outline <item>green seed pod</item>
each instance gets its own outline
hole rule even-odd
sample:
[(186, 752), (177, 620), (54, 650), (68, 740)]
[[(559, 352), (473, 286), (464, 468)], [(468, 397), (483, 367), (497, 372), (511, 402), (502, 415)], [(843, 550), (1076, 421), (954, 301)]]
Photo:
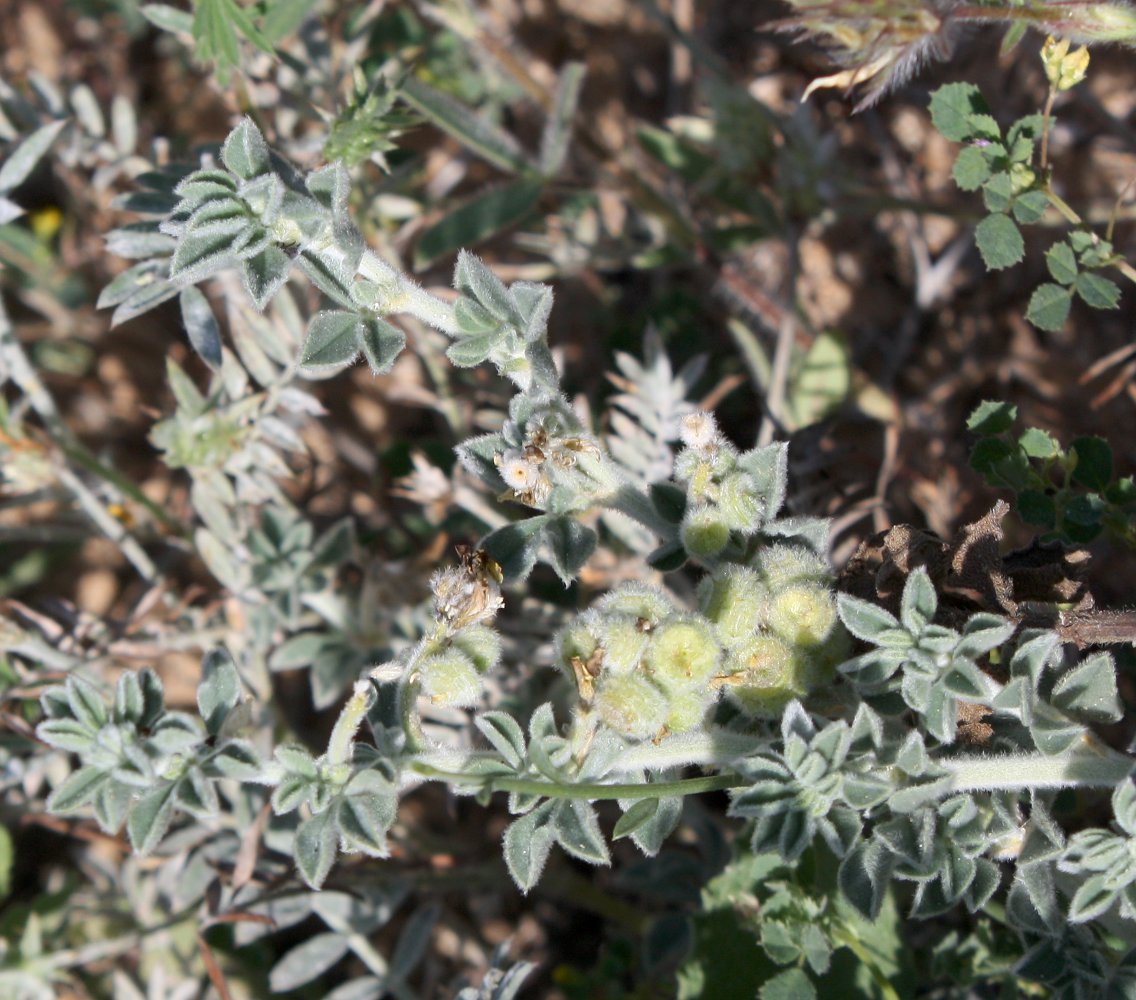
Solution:
[(660, 731), (668, 715), (668, 699), (658, 688), (640, 674), (633, 673), (604, 678), (593, 703), (596, 711), (603, 723), (616, 732), (633, 739), (645, 739), (653, 736)]
[(830, 634), (837, 620), (836, 604), (831, 593), (822, 587), (811, 585), (795, 585), (775, 593), (768, 612), (768, 628), (789, 643), (807, 648), (821, 645)]
[(453, 638), (453, 644), (470, 658), (480, 673), (485, 673), (497, 665), (501, 656), (501, 639), (496, 631), (484, 625), (474, 624), (459, 631)]
[(700, 584), (698, 592), (703, 613), (716, 624), (719, 637), (723, 643), (729, 644), (750, 636), (764, 624), (770, 595), (757, 571), (746, 567), (730, 565), (703, 579)]
[(721, 656), (721, 650), (711, 627), (699, 617), (690, 616), (669, 621), (653, 632), (644, 658), (649, 673), (664, 690), (671, 692), (706, 686), (717, 671)]
[(746, 534), (755, 534), (764, 522), (765, 512), (765, 503), (757, 490), (757, 485), (752, 476), (743, 472), (734, 472), (724, 478), (719, 487), (718, 506), (721, 517), (729, 528)]
[(627, 582), (620, 585), (605, 595), (595, 604), (596, 608), (605, 613), (625, 614), (644, 621), (652, 628), (675, 613), (677, 606), (671, 597), (658, 588), (635, 582)]
[(798, 677), (804, 664), (800, 652), (775, 636), (757, 636), (749, 643), (731, 652), (727, 665), (730, 680), (724, 686), (728, 698), (747, 715), (763, 718), (777, 718), (788, 701), (800, 694)]
[(669, 695), (669, 710), (665, 720), (665, 728), (672, 733), (684, 733), (696, 728), (703, 723), (708, 707), (716, 700), (717, 692), (707, 687), (699, 689), (690, 689), (679, 692), (674, 692)]
[(762, 575), (770, 590), (775, 592), (796, 584), (826, 584), (832, 578), (827, 563), (820, 555), (800, 545), (777, 543), (763, 548), (756, 557), (755, 566)]
[(572, 659), (576, 658), (585, 663), (593, 656), (598, 645), (598, 640), (589, 625), (589, 618), (593, 627), (598, 617), (590, 614), (583, 616), (562, 630), (557, 637), (556, 642), (558, 659), (563, 668), (572, 676)]
[(482, 684), (476, 665), (466, 654), (456, 649), (451, 650), (425, 658), (418, 668), (421, 691), (436, 704), (452, 707), (471, 707), (477, 704), (480, 698)]
[(605, 673), (619, 674), (630, 672), (638, 666), (648, 642), (649, 635), (642, 625), (642, 619), (625, 614), (608, 614), (599, 619), (599, 643), (603, 650), (603, 669)]
[(683, 544), (687, 551), (695, 556), (712, 557), (719, 554), (726, 546), (729, 540), (729, 528), (722, 518), (717, 508), (709, 505), (702, 505), (688, 509), (680, 529), (680, 536)]

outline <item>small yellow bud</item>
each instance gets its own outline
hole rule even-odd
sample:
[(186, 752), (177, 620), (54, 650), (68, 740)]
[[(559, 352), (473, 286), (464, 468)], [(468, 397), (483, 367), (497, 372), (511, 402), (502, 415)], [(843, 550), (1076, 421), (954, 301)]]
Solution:
[(603, 651), (603, 671), (615, 674), (630, 672), (638, 666), (647, 645), (649, 636), (640, 623), (644, 620), (625, 614), (603, 616), (598, 627), (598, 638)]
[(1070, 41), (1066, 39), (1055, 40), (1053, 36), (1049, 36), (1042, 47), (1041, 56), (1046, 75), (1051, 85), (1058, 91), (1068, 90), (1085, 80), (1090, 59), (1088, 48), (1083, 45), (1070, 53)]
[(484, 673), (495, 667), (501, 657), (501, 640), (499, 634), (492, 629), (480, 624), (474, 624), (456, 633), (453, 639), (454, 645), (470, 658), (479, 672)]
[(765, 514), (765, 504), (762, 498), (758, 495), (755, 482), (751, 476), (742, 472), (735, 472), (725, 477), (719, 486), (718, 507), (722, 519), (729, 529), (748, 534), (756, 533), (762, 525)]
[(617, 613), (629, 615), (646, 623), (646, 627), (653, 627), (676, 612), (677, 607), (673, 600), (662, 590), (642, 583), (628, 582), (615, 588), (598, 601), (595, 606), (605, 613)]
[(759, 552), (755, 564), (771, 592), (777, 592), (787, 587), (800, 584), (826, 584), (830, 575), (828, 567), (824, 560), (814, 552), (799, 545), (777, 543), (764, 548)]
[(726, 664), (728, 674), (723, 680), (728, 698), (746, 714), (762, 718), (777, 718), (788, 702), (799, 694), (797, 676), (801, 661), (801, 653), (779, 638), (772, 636), (759, 636), (731, 653)]
[(671, 733), (684, 733), (696, 728), (703, 722), (708, 708), (716, 699), (716, 692), (709, 688), (703, 688), (669, 693), (669, 711), (665, 720), (665, 727)]

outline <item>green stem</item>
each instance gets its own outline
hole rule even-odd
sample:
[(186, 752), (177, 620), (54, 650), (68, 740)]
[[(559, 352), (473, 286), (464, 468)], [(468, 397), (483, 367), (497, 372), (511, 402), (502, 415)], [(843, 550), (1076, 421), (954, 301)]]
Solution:
[(744, 786), (749, 782), (734, 775), (715, 775), (664, 782), (624, 784), (583, 783), (570, 785), (545, 780), (515, 777), (481, 777), (440, 769), (419, 761), (412, 761), (408, 768), (422, 777), (460, 787), (474, 785), (491, 792), (515, 792), (553, 799), (570, 799), (591, 801), (625, 799), (644, 799), (692, 795)]
[(336, 722), (330, 737), (326, 758), (327, 764), (334, 765), (346, 763), (350, 760), (355, 736), (373, 700), (373, 687), (369, 679), (357, 682), (353, 694), (344, 706)]
[(1076, 748), (1060, 755), (1016, 754), (982, 757), (963, 757), (936, 761), (950, 773), (951, 781), (946, 792), (960, 792), (1062, 788), (1073, 786), (1107, 788), (1115, 787), (1128, 776), (1136, 760), (1103, 748), (1099, 749)]

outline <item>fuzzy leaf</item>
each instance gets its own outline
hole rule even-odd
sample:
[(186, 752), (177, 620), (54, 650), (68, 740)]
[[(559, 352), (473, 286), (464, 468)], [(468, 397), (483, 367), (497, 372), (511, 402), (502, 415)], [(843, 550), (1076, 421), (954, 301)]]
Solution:
[(24, 182), (50, 148), (68, 121), (64, 119), (51, 122), (41, 126), (24, 139), (20, 143), (7, 157), (0, 167), (0, 194), (10, 192)]
[(377, 317), (367, 317), (360, 320), (358, 328), (358, 342), (374, 376), (384, 374), (390, 371), (406, 343), (405, 334), (397, 327)]
[(475, 716), (474, 724), (513, 768), (519, 767), (525, 758), (525, 738), (521, 728), (511, 714), (499, 711), (490, 711)]
[(957, 186), (963, 191), (974, 191), (981, 187), (991, 176), (991, 169), (987, 158), (982, 148), (978, 147), (966, 147), (959, 152), (952, 170), (952, 176)]
[(202, 678), (197, 690), (197, 701), (200, 714), (210, 735), (217, 735), (227, 717), (240, 700), (241, 692), (241, 682), (235, 665), (229, 653), (223, 647), (206, 652), (202, 665)]
[(88, 765), (79, 769), (68, 776), (62, 784), (55, 788), (47, 803), (48, 812), (54, 814), (67, 814), (80, 809), (92, 801), (106, 782), (110, 780), (109, 775), (101, 769)]
[(1054, 707), (1077, 718), (1092, 722), (1109, 723), (1118, 721), (1124, 715), (1118, 694), (1114, 665), (1111, 656), (1103, 651), (1090, 656), (1059, 679), (1052, 690), (1050, 700)]
[(324, 882), (335, 860), (338, 837), (338, 831), (333, 808), (329, 809), (303, 822), (296, 831), (294, 846), (294, 856), (299, 873), (306, 883), (317, 890)]
[(301, 365), (312, 368), (329, 368), (347, 364), (355, 360), (359, 352), (359, 330), (362, 321), (358, 313), (335, 310), (326, 310), (317, 313), (310, 323), (301, 356)]
[(595, 531), (571, 517), (550, 518), (544, 525), (541, 536), (547, 550), (550, 564), (566, 588), (570, 586), (596, 548), (597, 536)]
[(175, 803), (175, 793), (179, 782), (171, 781), (143, 796), (132, 808), (127, 823), (128, 831), (132, 845), (137, 852), (144, 855), (152, 852), (165, 834), (173, 818)]
[(542, 872), (554, 841), (554, 833), (549, 821), (553, 805), (547, 802), (512, 823), (506, 831), (503, 842), (504, 856), (509, 872), (520, 889), (526, 893), (535, 886)]
[(216, 372), (220, 369), (222, 357), (222, 348), (219, 328), (211, 306), (202, 292), (193, 285), (182, 289), (179, 298), (182, 318), (191, 345), (199, 356)]
[(569, 800), (558, 803), (555, 811), (555, 840), (571, 855), (597, 865), (610, 865), (610, 855), (599, 825), (595, 809), (590, 803), (580, 800)]
[(261, 133), (251, 118), (246, 117), (231, 131), (222, 148), (221, 157), (226, 167), (243, 180), (251, 180), (268, 172), (271, 166), (269, 149)]
[(882, 634), (896, 630), (900, 627), (899, 621), (887, 610), (869, 602), (841, 593), (837, 597), (839, 616), (844, 625), (854, 636), (868, 642), (876, 642)]
[(327, 932), (314, 935), (291, 949), (274, 965), (269, 975), (269, 986), (274, 993), (285, 992), (296, 989), (311, 982), (341, 959), (349, 951), (349, 943), (346, 935), (335, 932)]

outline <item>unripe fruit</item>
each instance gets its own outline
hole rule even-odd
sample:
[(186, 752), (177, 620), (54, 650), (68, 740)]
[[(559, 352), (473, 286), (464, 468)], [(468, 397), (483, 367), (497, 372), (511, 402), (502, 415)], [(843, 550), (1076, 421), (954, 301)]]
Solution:
[(704, 579), (699, 586), (699, 597), (703, 612), (716, 625), (720, 639), (728, 645), (751, 635), (764, 624), (769, 600), (769, 593), (757, 572), (747, 567), (731, 565)]
[(806, 648), (821, 645), (832, 631), (837, 619), (836, 603), (829, 591), (813, 584), (792, 586), (775, 593), (768, 614), (768, 628), (789, 643)]
[(611, 591), (593, 605), (602, 612), (625, 614), (644, 621), (652, 628), (676, 612), (677, 607), (673, 600), (662, 590), (642, 583), (626, 582)]
[(667, 697), (661, 691), (641, 674), (632, 673), (609, 677), (605, 677), (593, 703), (596, 711), (603, 723), (616, 732), (632, 739), (646, 739), (658, 733), (666, 720), (669, 709)]
[(652, 633), (644, 660), (648, 671), (661, 687), (670, 692), (693, 688), (706, 687), (718, 668), (721, 652), (712, 630), (704, 621), (694, 616), (668, 621)]
[(485, 673), (498, 664), (501, 654), (501, 639), (496, 631), (484, 625), (475, 624), (461, 630), (453, 636), (453, 644), (470, 658), (480, 673)]
[(813, 551), (798, 545), (779, 543), (764, 547), (758, 554), (755, 565), (771, 591), (776, 592), (795, 584), (826, 583), (830, 577), (829, 569), (824, 559)]
[(708, 687), (675, 692), (669, 694), (669, 710), (665, 720), (665, 728), (672, 733), (684, 733), (696, 728), (703, 722), (708, 708), (712, 702), (716, 701), (716, 692)]
[(710, 557), (718, 555), (726, 546), (729, 540), (729, 529), (716, 508), (708, 505), (702, 505), (688, 510), (680, 530), (680, 536), (683, 544), (687, 551), (695, 556)]
[(799, 694), (798, 677), (803, 665), (800, 652), (775, 636), (761, 636), (732, 652), (727, 664), (730, 674), (725, 690), (731, 701), (746, 714), (764, 718), (777, 718), (788, 701)]
[(598, 640), (585, 623), (589, 616), (585, 615), (561, 631), (557, 638), (558, 659), (566, 671), (572, 674), (572, 660), (575, 658), (586, 664), (596, 651)]
[(472, 707), (479, 701), (481, 692), (481, 678), (473, 661), (464, 653), (456, 649), (451, 650), (425, 658), (418, 667), (420, 690), (436, 704), (452, 707)]
[(649, 635), (640, 622), (644, 620), (627, 614), (603, 615), (598, 621), (599, 643), (603, 650), (603, 670), (613, 674), (628, 673), (638, 666), (648, 642)]
[(759, 494), (752, 476), (743, 472), (736, 472), (727, 476), (720, 484), (717, 501), (720, 517), (729, 529), (748, 534), (756, 533), (763, 523), (765, 514), (765, 502)]

